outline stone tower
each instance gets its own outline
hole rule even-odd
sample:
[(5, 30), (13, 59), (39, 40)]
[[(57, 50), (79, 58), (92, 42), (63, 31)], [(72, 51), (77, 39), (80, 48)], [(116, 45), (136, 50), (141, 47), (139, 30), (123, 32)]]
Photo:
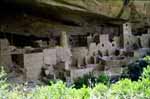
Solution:
[(127, 23), (129, 22), (123, 24), (123, 41), (124, 39), (123, 43), (124, 41), (123, 45), (124, 43), (124, 48), (128, 48), (132, 46), (131, 42), (132, 44), (131, 40), (132, 38), (130, 37), (132, 37), (131, 24), (132, 23)]
[(68, 46), (68, 39), (67, 34), (64, 30), (62, 33), (61, 31), (61, 42), (60, 42), (62, 47), (67, 48), (68, 48), (69, 44)]

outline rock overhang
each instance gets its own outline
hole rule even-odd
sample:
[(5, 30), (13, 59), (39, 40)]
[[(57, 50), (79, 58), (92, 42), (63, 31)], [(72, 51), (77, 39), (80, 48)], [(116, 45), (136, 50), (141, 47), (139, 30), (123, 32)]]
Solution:
[[(119, 18), (117, 17), (122, 6), (122, 2), (116, 3), (113, 7), (110, 2), (106, 3), (107, 2), (97, 2), (99, 3), (94, 5), (97, 7), (104, 7), (104, 5), (107, 9), (109, 5), (110, 6), (114, 9), (118, 9), (115, 11), (108, 11), (108, 9), (104, 10), (104, 8), (91, 8), (92, 4), (91, 6), (89, 5), (88, 7), (87, 1), (78, 0), (76, 1), (70, 0), (72, 1), (60, 0), (24, 0), (11, 0), (13, 1), (7, 0), (1, 0), (2, 4), (11, 5), (6, 8), (7, 9), (12, 6), (12, 7), (25, 10), (28, 10), (28, 12), (37, 13), (44, 15), (48, 17), (54, 17), (59, 20), (59, 19), (71, 21), (76, 21), (77, 24), (81, 22), (83, 20), (88, 21), (92, 19), (95, 20), (95, 19), (101, 21), (116, 21), (121, 20), (121, 22), (124, 20), (128, 20), (125, 18)], [(90, 3), (93, 3), (93, 5), (96, 0)], [(101, 5), (101, 6), (99, 5), (100, 3)], [(122, 0), (118, 0), (120, 1)]]

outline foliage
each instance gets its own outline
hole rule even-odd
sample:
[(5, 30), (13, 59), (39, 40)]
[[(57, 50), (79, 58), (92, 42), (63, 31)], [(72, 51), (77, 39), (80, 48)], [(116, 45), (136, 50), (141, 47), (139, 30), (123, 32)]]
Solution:
[(141, 78), (143, 79), (147, 78), (145, 79), (150, 79), (150, 65), (148, 65), (145, 69), (144, 67), (144, 72), (142, 74)]
[(144, 56), (144, 60), (145, 60), (147, 64), (150, 64), (150, 56), (146, 56), (145, 58)]
[(75, 80), (74, 84), (75, 86), (74, 87), (78, 89), (78, 88), (82, 88), (84, 86), (93, 88), (97, 83), (102, 83), (106, 85), (110, 84), (109, 83), (109, 79), (110, 80), (109, 76), (104, 73), (99, 74), (99, 76), (97, 77), (93, 75), (95, 74), (91, 73), (88, 73), (90, 74), (87, 74), (82, 77), (80, 77), (76, 80)]
[(127, 69), (128, 77), (129, 78), (132, 80), (137, 81), (141, 75), (143, 71), (143, 68), (147, 67), (148, 63), (145, 59), (140, 59), (128, 65), (128, 71)]
[(88, 74), (87, 74), (82, 77), (80, 77), (74, 81), (74, 87), (78, 89), (78, 88), (82, 88), (84, 86), (89, 87), (87, 86), (93, 87), (95, 85), (96, 81), (96, 77), (91, 73), (90, 73)]
[(104, 73), (100, 74), (97, 78), (97, 83), (102, 83), (106, 85), (109, 85), (110, 79), (108, 75)]
[(5, 73), (3, 66), (1, 69), (0, 76), (0, 99), (6, 98), (5, 97), (5, 96), (8, 92), (8, 90), (6, 90), (8, 86), (8, 84), (6, 82), (6, 77), (5, 79), (6, 75), (6, 71)]
[[(92, 90), (91, 93), (91, 98), (94, 99), (92, 98), (96, 99), (105, 99), (106, 98), (106, 95), (108, 91), (108, 87), (105, 85), (101, 83), (97, 84), (96, 85)], [(105, 98), (104, 98), (104, 97), (105, 97)]]
[[(47, 86), (38, 86), (31, 91), (26, 92), (25, 90), (24, 92), (25, 87), (20, 85), (10, 90), (9, 87), (10, 86), (6, 81), (6, 74), (2, 69), (0, 73), (0, 99), (149, 99), (150, 97), (150, 66), (148, 65), (147, 67), (143, 69), (143, 72), (139, 80), (135, 81), (133, 81), (129, 79), (122, 79), (116, 83), (112, 84), (109, 86), (108, 87), (105, 81), (109, 80), (104, 76), (106, 75), (102, 75), (98, 77), (99, 81), (104, 82), (102, 83), (96, 83), (94, 88), (93, 86), (93, 88), (86, 86), (83, 85), (82, 88), (78, 89), (74, 88), (73, 86), (71, 87), (67, 87), (65, 82), (59, 81), (56, 83), (52, 83), (51, 85)], [(146, 61), (147, 63), (150, 59), (149, 57), (145, 58), (147, 59)], [(90, 75), (90, 76), (94, 77), (91, 75)]]

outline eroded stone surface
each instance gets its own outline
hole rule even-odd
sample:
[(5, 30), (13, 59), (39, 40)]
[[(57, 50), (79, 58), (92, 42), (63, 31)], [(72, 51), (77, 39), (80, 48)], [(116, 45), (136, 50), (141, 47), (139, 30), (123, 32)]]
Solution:
[(8, 70), (11, 68), (12, 61), (11, 58), (11, 54), (9, 48), (9, 43), (7, 39), (0, 39), (0, 65), (3, 66)]
[(26, 70), (26, 78), (29, 80), (35, 80), (39, 79), (41, 71), (41, 69), (43, 65), (43, 53), (34, 53), (30, 54), (24, 54), (24, 67)]
[(56, 65), (57, 61), (56, 53), (56, 49), (52, 48), (54, 49), (45, 49), (43, 50), (44, 64), (51, 65), (51, 66)]

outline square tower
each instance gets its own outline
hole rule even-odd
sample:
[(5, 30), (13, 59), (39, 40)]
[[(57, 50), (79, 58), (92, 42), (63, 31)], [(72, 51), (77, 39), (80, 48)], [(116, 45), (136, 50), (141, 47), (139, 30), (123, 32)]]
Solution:
[(124, 41), (123, 45), (124, 43), (124, 48), (128, 48), (132, 46), (131, 41), (132, 37), (131, 24), (132, 23), (127, 23), (129, 22), (123, 24), (123, 41), (124, 39), (123, 43)]

